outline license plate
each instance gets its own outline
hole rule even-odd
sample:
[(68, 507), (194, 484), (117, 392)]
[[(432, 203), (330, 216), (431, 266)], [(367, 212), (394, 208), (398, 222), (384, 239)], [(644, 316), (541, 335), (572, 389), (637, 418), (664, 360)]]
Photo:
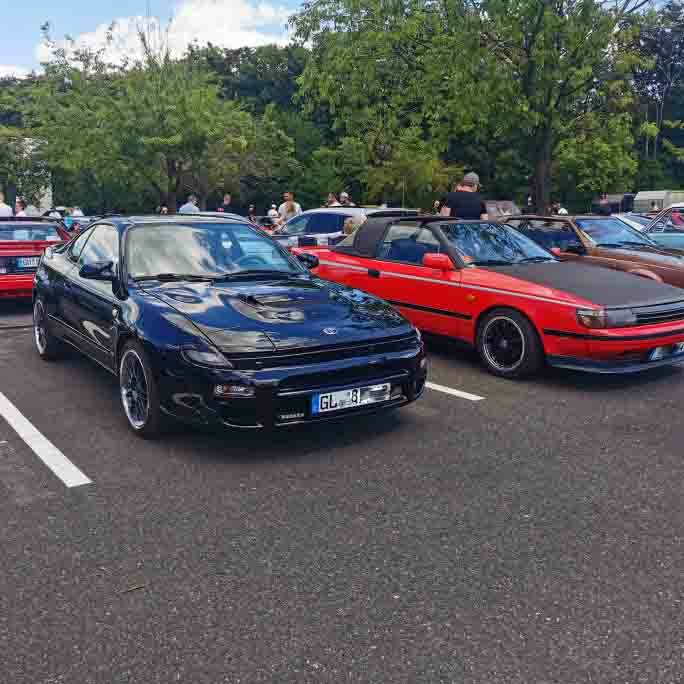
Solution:
[(37, 268), (39, 263), (40, 257), (20, 257), (16, 259), (17, 267), (22, 268)]
[(390, 383), (375, 385), (327, 393), (318, 393), (313, 395), (312, 400), (312, 414), (317, 414), (368, 405), (383, 402), (389, 400), (391, 387)]

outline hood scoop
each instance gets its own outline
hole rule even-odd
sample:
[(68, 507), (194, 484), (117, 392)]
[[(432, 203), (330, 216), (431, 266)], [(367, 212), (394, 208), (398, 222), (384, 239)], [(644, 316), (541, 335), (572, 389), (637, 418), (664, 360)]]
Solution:
[(288, 304), (294, 301), (293, 298), (286, 294), (264, 295), (238, 294), (237, 298), (243, 303), (256, 307), (264, 307), (275, 306), (284, 304)]

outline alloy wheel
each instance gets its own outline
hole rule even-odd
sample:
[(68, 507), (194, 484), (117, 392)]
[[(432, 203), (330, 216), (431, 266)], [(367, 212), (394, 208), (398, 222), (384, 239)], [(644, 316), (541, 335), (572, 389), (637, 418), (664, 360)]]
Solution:
[(123, 407), (130, 424), (137, 430), (142, 429), (147, 422), (149, 415), (149, 394), (147, 381), (142, 361), (134, 349), (129, 349), (122, 358), (120, 368), (120, 388)]
[(47, 339), (46, 318), (44, 306), (40, 300), (37, 300), (34, 305), (34, 310), (33, 314), (34, 322), (33, 321), (35, 345), (40, 355), (45, 355), (47, 348)]
[(514, 371), (524, 360), (526, 350), (524, 333), (516, 322), (505, 316), (497, 316), (488, 321), (483, 333), (483, 342), (482, 349), (488, 363), (499, 371), (506, 372)]

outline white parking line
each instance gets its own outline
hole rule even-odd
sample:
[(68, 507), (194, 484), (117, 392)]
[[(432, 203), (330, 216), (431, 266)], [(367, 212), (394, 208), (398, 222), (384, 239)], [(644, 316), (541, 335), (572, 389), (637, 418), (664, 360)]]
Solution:
[(426, 382), (426, 387), (433, 390), (441, 392), (464, 399), (472, 401), (481, 401), (485, 399), (484, 397), (465, 392), (431, 382)]
[(92, 483), (91, 481), (44, 436), (40, 433), (6, 397), (0, 391), (0, 414), (29, 447), (52, 471), (67, 487), (74, 487)]

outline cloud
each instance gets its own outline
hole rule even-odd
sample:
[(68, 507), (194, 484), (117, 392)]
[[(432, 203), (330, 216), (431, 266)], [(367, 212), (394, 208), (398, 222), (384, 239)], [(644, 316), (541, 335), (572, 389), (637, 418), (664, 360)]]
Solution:
[[(118, 18), (112, 25), (101, 24), (94, 31), (74, 36), (71, 46), (65, 41), (58, 41), (57, 46), (70, 50), (86, 48), (94, 49), (105, 48), (105, 59), (115, 64), (140, 55), (138, 33), (142, 29), (160, 41), (167, 43), (174, 56), (181, 56), (190, 44), (195, 43), (202, 45), (209, 42), (220, 47), (233, 48), (271, 44), (283, 44), (288, 42), (287, 19), (293, 10), (265, 2), (254, 3), (247, 0), (182, 0), (177, 6), (173, 17), (168, 25), (163, 25), (157, 20), (139, 16)], [(51, 49), (44, 44), (39, 44), (34, 53), (40, 62), (50, 61)]]
[(30, 74), (30, 70), (19, 66), (3, 65), (0, 64), (0, 78), (14, 77), (17, 78), (25, 78)]

